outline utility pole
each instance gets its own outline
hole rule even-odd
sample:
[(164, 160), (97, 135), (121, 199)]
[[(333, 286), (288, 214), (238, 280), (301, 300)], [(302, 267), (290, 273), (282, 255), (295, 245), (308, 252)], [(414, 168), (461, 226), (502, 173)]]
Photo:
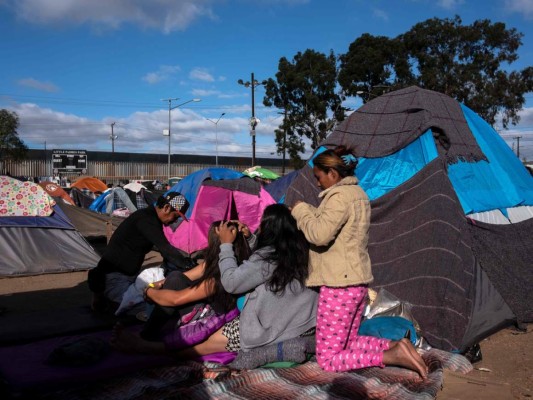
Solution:
[(265, 80), (259, 82), (254, 78), (254, 74), (252, 71), (251, 76), (251, 81), (244, 82), (242, 79), (238, 79), (238, 83), (246, 87), (251, 87), (251, 111), (250, 128), (251, 126), (250, 134), (252, 137), (252, 167), (255, 166), (255, 156), (256, 144), (255, 129), (259, 121), (255, 116), (255, 87), (259, 85), (264, 85), (268, 82)]
[(112, 123), (111, 124), (111, 133), (110, 137), (112, 144), (112, 168), (113, 180), (113, 184), (115, 184), (115, 179), (116, 175), (115, 168), (114, 146), (114, 141), (119, 137), (115, 135), (114, 134), (114, 128), (115, 122), (114, 122)]
[(517, 158), (520, 158), (520, 138), (522, 138), (522, 136), (516, 136), (512, 139), (516, 139), (517, 141)]

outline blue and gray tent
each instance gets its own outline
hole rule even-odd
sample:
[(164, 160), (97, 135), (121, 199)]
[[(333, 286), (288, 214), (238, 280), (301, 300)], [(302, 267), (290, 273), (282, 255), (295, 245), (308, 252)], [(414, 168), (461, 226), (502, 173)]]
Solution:
[(372, 210), (369, 244), (374, 276), (373, 289), (384, 288), (412, 306), (413, 315), (420, 325), (423, 335), (432, 346), (446, 350), (462, 351), (500, 329), (513, 323), (533, 321), (533, 294), (530, 289), (533, 282), (533, 178), (493, 128), (469, 108), (443, 94), (415, 87), (410, 87), (383, 95), (367, 103), (353, 113), (326, 138), (286, 191), (285, 203), (291, 206), (299, 199), (317, 206), (319, 189), (312, 172), (313, 158), (327, 148), (343, 145), (351, 149), (359, 161), (355, 174), (371, 200)]

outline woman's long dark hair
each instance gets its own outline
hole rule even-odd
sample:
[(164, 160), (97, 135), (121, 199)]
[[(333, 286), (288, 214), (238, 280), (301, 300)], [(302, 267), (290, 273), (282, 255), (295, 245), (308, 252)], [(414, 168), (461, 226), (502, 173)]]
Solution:
[[(215, 230), (223, 221), (216, 221), (211, 224), (208, 233), (208, 246), (205, 252), (205, 269), (202, 277), (192, 285), (194, 287), (207, 280), (213, 278), (212, 283), (214, 290), (214, 294), (208, 297), (208, 302), (215, 302), (223, 306), (225, 310), (229, 310), (235, 306), (235, 297), (225, 291), (221, 283), (221, 279), (219, 266), (220, 240)], [(238, 264), (248, 259), (251, 253), (251, 250), (246, 239), (241, 232), (238, 232), (235, 240), (233, 244), (236, 257)], [(231, 222), (227, 225), (238, 227), (236, 223)]]
[(292, 216), (288, 207), (282, 204), (272, 204), (265, 208), (261, 221), (257, 241), (257, 249), (270, 246), (273, 247), (273, 251), (267, 253), (262, 257), (265, 261), (277, 265), (267, 285), (270, 290), (276, 293), (282, 293), (285, 289), (293, 280), (297, 280), (303, 286), (309, 274), (308, 269), (309, 245), (302, 232), (298, 230), (296, 222)]

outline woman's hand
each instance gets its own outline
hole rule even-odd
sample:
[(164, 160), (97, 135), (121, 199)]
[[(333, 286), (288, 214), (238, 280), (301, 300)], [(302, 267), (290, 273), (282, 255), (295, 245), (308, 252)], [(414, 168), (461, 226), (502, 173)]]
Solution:
[(238, 225), (237, 230), (238, 228), (238, 232), (241, 232), (245, 238), (249, 238), (251, 234), (249, 227), (245, 224), (237, 220), (231, 220), (230, 222), (236, 223)]
[(215, 231), (218, 235), (221, 243), (233, 243), (237, 235), (237, 228), (234, 226), (228, 226), (228, 222), (222, 222), (219, 226), (215, 228)]

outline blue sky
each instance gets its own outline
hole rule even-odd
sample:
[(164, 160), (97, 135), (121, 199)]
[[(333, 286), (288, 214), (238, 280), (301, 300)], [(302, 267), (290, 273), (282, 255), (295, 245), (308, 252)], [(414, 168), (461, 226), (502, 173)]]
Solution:
[[(466, 25), (480, 18), (503, 22), (524, 34), (519, 60), (510, 67), (518, 70), (533, 64), (533, 0), (201, 0), (0, 0), (0, 107), (17, 112), (20, 118), (19, 136), (32, 148), (98, 150), (111, 151), (111, 123), (117, 138), (114, 142), (115, 152), (137, 152), (168, 153), (168, 137), (162, 135), (168, 127), (168, 103), (160, 99), (179, 98), (172, 106), (197, 98), (202, 101), (185, 104), (171, 111), (172, 153), (215, 154), (218, 140), (218, 155), (251, 156), (251, 141), (248, 122), (251, 115), (251, 90), (237, 83), (238, 78), (249, 82), (252, 71), (258, 81), (275, 76), (280, 57), (291, 59), (297, 52), (312, 49), (326, 53), (333, 50), (336, 55), (347, 52), (349, 45), (363, 33), (393, 37), (410, 29), (415, 24), (432, 17), (447, 18), (458, 14)], [(255, 113), (258, 118), (256, 157), (275, 157), (274, 130), (282, 122), (278, 110), (265, 108), (262, 104), (264, 89), (259, 85), (255, 92)], [(501, 134), (512, 147), (513, 137), (520, 136), (520, 154), (533, 161), (533, 93), (529, 93), (520, 124)], [(359, 101), (349, 98), (346, 105), (353, 108), (360, 105)], [(215, 121), (224, 113), (217, 125)]]

